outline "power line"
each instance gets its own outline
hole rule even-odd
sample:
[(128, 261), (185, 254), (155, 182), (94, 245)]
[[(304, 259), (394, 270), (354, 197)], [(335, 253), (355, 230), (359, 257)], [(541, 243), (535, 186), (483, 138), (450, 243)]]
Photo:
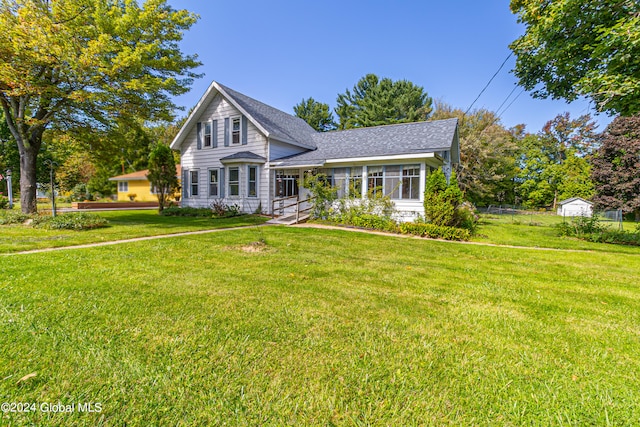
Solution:
[(508, 95), (500, 105), (495, 111), (496, 115), (515, 91), (518, 87), (517, 85), (514, 85), (514, 87)]
[(509, 108), (525, 91), (524, 87), (518, 94), (507, 106), (498, 117), (499, 119)]
[(465, 112), (464, 115), (465, 115), (470, 111), (473, 106), (488, 87), (501, 70), (507, 62), (511, 57), (513, 53), (511, 52), (503, 62), (495, 73), (476, 98), (468, 108)]

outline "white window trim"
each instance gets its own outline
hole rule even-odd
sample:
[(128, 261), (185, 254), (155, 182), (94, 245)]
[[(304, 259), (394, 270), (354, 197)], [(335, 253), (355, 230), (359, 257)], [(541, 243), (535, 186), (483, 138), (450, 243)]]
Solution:
[[(230, 124), (230, 145), (241, 145), (242, 143), (242, 116), (234, 116), (230, 118), (231, 123)], [(237, 143), (233, 142), (233, 140), (234, 128), (233, 128), (235, 119), (236, 120), (237, 120), (239, 125), (238, 132), (238, 141)]]
[[(203, 122), (202, 139), (202, 144), (203, 148), (209, 148), (213, 147), (213, 123), (210, 119), (210, 121)], [(207, 125), (209, 128), (209, 142), (207, 145)]]
[[(258, 198), (259, 194), (259, 167), (256, 165), (248, 165), (247, 168), (247, 197), (252, 198)], [(251, 195), (250, 188), (250, 182), (251, 184), (250, 178), (251, 174), (250, 172), (251, 168), (255, 168), (255, 195)]]
[[(213, 198), (219, 198), (220, 196), (220, 169), (218, 168), (210, 168), (209, 170), (208, 168), (207, 179), (207, 191), (208, 197)], [(211, 172), (215, 172), (216, 174), (217, 180), (216, 185), (217, 183), (217, 193), (215, 194), (211, 194)]]
[(119, 181), (118, 184), (118, 192), (128, 192), (129, 190), (129, 182), (127, 181)]
[[(229, 198), (240, 198), (241, 196), (241, 180), (242, 182), (241, 175), (241, 168), (238, 166), (235, 166), (227, 168), (228, 172), (226, 173), (228, 174), (227, 181), (227, 194)], [(232, 169), (237, 169), (238, 173), (238, 180), (236, 181), (231, 181), (231, 173)], [(231, 191), (231, 187), (232, 183), (237, 183), (238, 189), (238, 193), (237, 195), (233, 195)]]
[[(199, 198), (200, 196), (200, 176), (199, 174), (200, 170), (198, 169), (193, 169), (189, 170), (189, 197), (194, 198)], [(193, 192), (193, 181), (192, 181), (194, 172), (196, 174), (197, 180), (197, 193), (199, 194), (194, 195)]]

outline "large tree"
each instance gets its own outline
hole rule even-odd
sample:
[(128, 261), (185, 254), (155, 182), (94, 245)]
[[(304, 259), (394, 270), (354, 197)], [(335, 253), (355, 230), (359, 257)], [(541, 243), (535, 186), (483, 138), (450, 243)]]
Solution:
[(588, 97), (594, 101), (598, 110), (630, 115), (640, 112), (640, 3), (636, 0), (510, 0), (511, 11), (518, 15), (518, 21), (526, 26), (525, 33), (509, 46), (517, 57), (515, 72), (521, 85), (538, 97), (563, 98), (570, 101), (582, 96)]
[(20, 186), (22, 211), (28, 213), (36, 211), (35, 201), (37, 160), (45, 130), (54, 129), (86, 135), (107, 131), (120, 121), (135, 117), (141, 120), (170, 120), (174, 106), (171, 97), (186, 92), (196, 75), (190, 70), (199, 65), (194, 56), (183, 55), (178, 46), (183, 34), (198, 18), (186, 10), (176, 11), (163, 0), (147, 0), (141, 7), (136, 0), (0, 0), (0, 102), (9, 128), (17, 144), (20, 155)]
[(367, 74), (353, 87), (353, 91), (347, 89), (345, 93), (338, 95), (335, 111), (339, 118), (338, 128), (342, 130), (360, 127), (368, 127), (388, 124), (405, 123), (427, 120), (432, 110), (432, 100), (421, 86), (417, 86), (406, 80), (393, 81), (388, 78), (379, 78), (374, 74)]
[(601, 136), (601, 144), (599, 149), (592, 161), (592, 176), (595, 183), (596, 193), (594, 200), (597, 209), (622, 209), (625, 214), (634, 212), (636, 220), (640, 220), (640, 114), (632, 117), (618, 117), (611, 122)]
[(315, 101), (312, 97), (304, 99), (298, 104), (293, 107), (294, 112), (296, 116), (304, 120), (313, 128), (318, 131), (324, 132), (333, 130), (337, 127), (332, 113), (331, 112), (328, 104)]
[(593, 193), (593, 185), (589, 177), (590, 171), (587, 157), (597, 145), (595, 130), (595, 124), (591, 119), (590, 115), (584, 115), (574, 120), (566, 113), (557, 116), (545, 124), (542, 130), (536, 134), (528, 134), (520, 140), (519, 164), (520, 171), (517, 177), (519, 197), (526, 206), (538, 208), (551, 206), (555, 208), (559, 200), (577, 196), (589, 199)]
[(498, 203), (514, 203), (514, 178), (517, 171), (515, 158), (517, 149), (516, 141), (512, 133), (503, 126), (495, 113), (484, 109), (474, 111), (467, 114), (444, 103), (438, 102), (431, 119), (436, 120), (450, 118), (458, 118), (460, 143), (460, 163), (458, 167), (458, 175), (459, 185), (468, 200), (477, 205), (486, 205)]

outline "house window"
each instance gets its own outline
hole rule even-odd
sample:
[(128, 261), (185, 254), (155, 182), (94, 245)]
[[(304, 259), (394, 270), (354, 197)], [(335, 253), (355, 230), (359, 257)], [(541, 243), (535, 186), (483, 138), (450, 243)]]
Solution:
[(206, 122), (204, 128), (204, 147), (211, 147), (212, 145), (212, 126), (211, 122)]
[(285, 197), (294, 196), (298, 195), (298, 188), (299, 172), (296, 170), (276, 170), (276, 197)]
[(128, 181), (121, 181), (119, 182), (118, 183), (118, 192), (128, 192)]
[(420, 169), (419, 165), (413, 165), (409, 166), (404, 166), (402, 172), (402, 199), (420, 199), (419, 189), (420, 191)]
[(248, 196), (251, 197), (257, 197), (257, 167), (255, 166), (248, 166)]
[(233, 167), (229, 169), (229, 179), (228, 183), (229, 187), (229, 196), (239, 196), (239, 167)]
[(392, 199), (400, 199), (400, 180), (401, 166), (386, 166), (385, 169), (384, 179), (385, 183), (385, 189), (384, 194)]
[(234, 118), (232, 121), (232, 144), (238, 144), (240, 143), (241, 135), (240, 136), (241, 123), (240, 118)]
[(371, 196), (381, 196), (383, 191), (384, 173), (383, 174), (384, 168), (381, 166), (373, 166), (368, 168), (368, 191)]
[(352, 167), (349, 172), (348, 191), (349, 196), (354, 197), (362, 197), (362, 167)]
[(345, 196), (347, 187), (347, 172), (348, 168), (335, 168), (333, 171), (334, 186), (336, 187), (337, 191), (337, 198), (341, 198)]
[(188, 172), (190, 173), (190, 182), (191, 196), (198, 196), (199, 192), (199, 175), (198, 177), (199, 171), (197, 170), (196, 170)]
[(212, 169), (210, 170), (209, 171), (209, 197), (218, 197), (219, 193), (219, 170), (217, 169)]

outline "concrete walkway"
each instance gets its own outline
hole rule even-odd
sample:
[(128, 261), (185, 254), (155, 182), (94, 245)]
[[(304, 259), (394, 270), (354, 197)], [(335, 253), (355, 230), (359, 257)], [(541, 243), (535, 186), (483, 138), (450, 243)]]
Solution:
[[(452, 244), (483, 246), (514, 249), (545, 251), (570, 252), (594, 252), (589, 250), (536, 247), (505, 245), (481, 242), (457, 241), (453, 241), (438, 239), (429, 239), (413, 235), (391, 233), (357, 228), (310, 223), (301, 223), (289, 226), (294, 227), (338, 230), (350, 232), (365, 233), (389, 237), (415, 239), (442, 242)], [(212, 233), (226, 231), (249, 229), (279, 224), (267, 222), (259, 225), (245, 226), (204, 230), (142, 237), (70, 246), (66, 246), (38, 249), (0, 254), (0, 256), (5, 256), (29, 254), (78, 249), (108, 246), (128, 243), (160, 239)]]
[(555, 248), (537, 247), (506, 245), (481, 242), (461, 241), (455, 241), (440, 239), (433, 239), (407, 234), (402, 234), (390, 233), (379, 231), (348, 227), (309, 223), (301, 223), (299, 224), (292, 225), (293, 227), (310, 228), (317, 228), (338, 230), (363, 233), (392, 237), (416, 239), (431, 241), (435, 241), (453, 244), (471, 245), (503, 248), (533, 250), (569, 252), (594, 252), (591, 250), (569, 249)]
[(78, 249), (90, 248), (115, 245), (136, 242), (160, 239), (177, 237), (212, 233), (226, 231), (257, 228), (262, 227), (269, 224), (259, 224), (261, 225), (242, 226), (236, 227), (201, 230), (189, 232), (184, 232), (169, 234), (141, 237), (103, 242), (91, 243), (79, 245), (46, 248), (0, 254), (0, 256), (5, 256), (29, 254)]

